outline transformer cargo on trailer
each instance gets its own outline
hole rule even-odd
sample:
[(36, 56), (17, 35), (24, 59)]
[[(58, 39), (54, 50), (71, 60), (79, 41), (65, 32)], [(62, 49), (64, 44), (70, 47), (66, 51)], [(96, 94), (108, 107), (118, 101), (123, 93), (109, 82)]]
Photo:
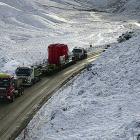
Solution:
[(75, 63), (74, 59), (73, 58), (73, 57), (68, 54), (68, 46), (65, 44), (52, 44), (48, 46), (48, 64), (46, 70), (46, 72), (44, 73), (48, 74), (52, 74), (59, 71), (60, 70), (69, 66)]
[(52, 44), (48, 46), (48, 63), (51, 64), (59, 65), (64, 62), (61, 62), (64, 61), (65, 62), (68, 58), (68, 46), (64, 44)]

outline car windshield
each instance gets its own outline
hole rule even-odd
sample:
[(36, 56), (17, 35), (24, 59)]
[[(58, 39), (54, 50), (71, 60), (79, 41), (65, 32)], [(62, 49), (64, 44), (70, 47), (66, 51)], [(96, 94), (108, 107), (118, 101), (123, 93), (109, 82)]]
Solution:
[(16, 73), (17, 76), (30, 76), (31, 74), (31, 69), (27, 68), (17, 68)]
[(10, 79), (9, 79), (4, 78), (0, 79), (0, 87), (8, 87), (10, 84)]
[(80, 49), (73, 49), (73, 53), (81, 53), (83, 51)]

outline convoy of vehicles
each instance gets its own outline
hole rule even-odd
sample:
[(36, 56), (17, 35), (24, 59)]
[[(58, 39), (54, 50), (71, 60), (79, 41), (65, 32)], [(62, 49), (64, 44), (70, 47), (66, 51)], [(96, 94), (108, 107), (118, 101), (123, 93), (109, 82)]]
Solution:
[(74, 48), (71, 56), (68, 51), (68, 46), (65, 44), (52, 44), (48, 46), (48, 61), (44, 64), (36, 66), (27, 67), (23, 66), (21, 67), (17, 67), (16, 71), (15, 72), (15, 77), (11, 75), (3, 73), (0, 73), (0, 99), (5, 99), (11, 102), (13, 102), (15, 98), (16, 97), (22, 95), (25, 86), (31, 86), (40, 80), (41, 80), (41, 76), (45, 74), (46, 75), (50, 75), (55, 73), (71, 65), (76, 63), (76, 61), (87, 58), (87, 52), (85, 49), (81, 48)]

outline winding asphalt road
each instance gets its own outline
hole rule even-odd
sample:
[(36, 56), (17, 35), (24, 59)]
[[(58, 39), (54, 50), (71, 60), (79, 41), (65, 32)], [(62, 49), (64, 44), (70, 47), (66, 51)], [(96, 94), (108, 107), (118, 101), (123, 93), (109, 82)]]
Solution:
[(14, 140), (17, 136), (28, 123), (32, 118), (36, 112), (55, 92), (56, 91), (69, 80), (70, 80), (70, 78), (83, 69), (84, 69), (85, 65), (95, 60), (99, 55), (100, 54), (94, 54), (92, 55), (88, 55), (90, 56), (86, 59), (78, 62), (74, 65), (71, 66), (52, 76), (43, 78), (42, 80), (31, 87), (26, 89), (25, 90), (24, 95), (16, 99), (14, 103), (10, 103), (10, 104), (4, 102), (0, 102), (0, 140)]

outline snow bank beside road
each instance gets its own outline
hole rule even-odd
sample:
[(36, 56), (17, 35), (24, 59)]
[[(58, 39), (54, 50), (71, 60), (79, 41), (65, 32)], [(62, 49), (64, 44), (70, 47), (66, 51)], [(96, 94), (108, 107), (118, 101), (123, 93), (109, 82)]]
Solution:
[(133, 140), (140, 132), (140, 93), (140, 39), (139, 41), (140, 36), (138, 33), (135, 37), (123, 43), (117, 44), (117, 46), (113, 46), (103, 53), (101, 57), (97, 61), (92, 63), (91, 67), (90, 67), (70, 82), (55, 95), (51, 98), (47, 104), (45, 104), (30, 123), (26, 129), (26, 133), (22, 132), (22, 135), (16, 140), (21, 140), (23, 133), (25, 134), (26, 140), (33, 140), (37, 139), (46, 140), (94, 140)]

